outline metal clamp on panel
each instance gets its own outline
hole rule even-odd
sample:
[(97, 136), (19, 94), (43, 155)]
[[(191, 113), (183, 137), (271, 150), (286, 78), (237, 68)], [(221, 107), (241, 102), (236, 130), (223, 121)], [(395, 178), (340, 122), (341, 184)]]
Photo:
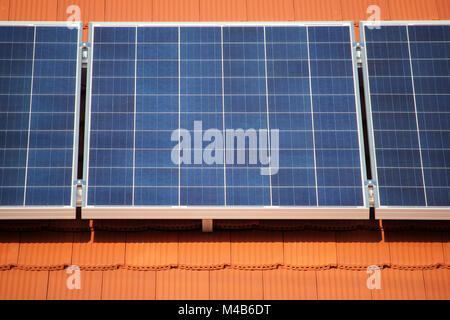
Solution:
[(89, 52), (91, 45), (90, 43), (83, 43), (81, 44), (81, 48), (82, 66), (83, 68), (87, 68), (89, 57)]
[(77, 207), (81, 207), (83, 206), (83, 202), (84, 196), (83, 198), (86, 183), (85, 182), (84, 180), (77, 180), (73, 183), (76, 187), (76, 205)]
[(363, 48), (362, 43), (358, 42), (355, 46), (356, 54), (356, 58), (358, 67), (362, 67), (362, 52)]
[(366, 188), (368, 196), (369, 204), (370, 207), (375, 207), (375, 191), (376, 185), (374, 181), (368, 180), (370, 181), (366, 181)]

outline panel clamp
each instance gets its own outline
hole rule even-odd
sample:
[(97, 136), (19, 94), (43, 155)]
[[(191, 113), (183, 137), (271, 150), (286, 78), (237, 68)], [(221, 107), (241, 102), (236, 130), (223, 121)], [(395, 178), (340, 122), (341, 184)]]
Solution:
[(373, 208), (375, 207), (375, 192), (376, 184), (374, 181), (370, 180), (369, 180), (365, 182), (369, 204), (370, 207)]
[(82, 65), (83, 68), (87, 68), (89, 57), (89, 52), (91, 47), (91, 43), (86, 42), (82, 42), (80, 46), (81, 51)]
[(76, 187), (76, 206), (78, 207), (82, 207), (84, 197), (83, 197), (86, 184), (87, 183), (83, 180), (76, 180), (75, 179), (74, 184)]
[(356, 58), (358, 67), (362, 67), (362, 54), (363, 46), (361, 42), (357, 42), (355, 45), (356, 54)]

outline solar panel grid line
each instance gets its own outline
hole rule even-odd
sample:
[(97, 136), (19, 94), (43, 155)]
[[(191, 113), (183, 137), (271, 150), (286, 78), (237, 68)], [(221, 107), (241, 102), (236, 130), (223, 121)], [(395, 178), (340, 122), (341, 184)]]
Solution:
[(307, 31), (306, 36), (307, 36), (308, 58), (308, 65), (309, 79), (310, 94), (311, 102), (310, 102), (312, 125), (313, 132), (312, 136), (313, 140), (314, 165), (315, 179), (316, 204), (318, 207), (319, 203), (319, 195), (317, 179), (317, 160), (315, 134), (314, 129), (315, 131), (314, 116), (314, 109), (312, 96), (311, 65), (310, 55), (309, 34), (309, 27), (307, 27)]
[[(268, 136), (267, 134), (268, 142), (267, 140), (268, 146), (268, 152), (271, 156), (271, 150), (270, 127), (269, 105), (269, 99), (268, 94), (269, 90), (268, 81), (267, 54), (266, 33), (266, 28), (265, 25), (263, 29), (264, 31), (264, 55), (265, 71), (265, 75), (266, 97), (266, 106), (267, 114), (266, 118), (268, 129), (267, 127)], [(269, 169), (270, 175), (269, 174), (270, 192), (270, 206), (273, 206), (272, 173), (271, 162), (269, 155)]]
[[(225, 93), (224, 95), (225, 89), (225, 85), (224, 64), (224, 51), (223, 30), (223, 26), (220, 27), (221, 33), (221, 54), (222, 88), (222, 133), (225, 133)], [(227, 206), (227, 185), (226, 164), (226, 146), (224, 143), (223, 150), (223, 168), (224, 190), (224, 205)]]
[(138, 50), (138, 28), (136, 25), (135, 32), (135, 61), (134, 94), (134, 120), (133, 141), (133, 175), (132, 180), (133, 178), (132, 199), (132, 204), (134, 207), (135, 203), (135, 192), (136, 166), (136, 121), (137, 109), (136, 107), (137, 103), (136, 99), (137, 95), (136, 96), (137, 88), (137, 78)]
[(179, 160), (178, 169), (178, 206), (181, 206), (181, 31), (180, 33), (181, 28), (179, 26), (178, 28), (178, 82), (178, 126), (179, 132), (178, 141), (179, 145), (178, 150), (178, 162)]
[(31, 134), (31, 127), (32, 107), (33, 95), (33, 91), (34, 85), (33, 87), (34, 80), (33, 82), (34, 72), (35, 59), (36, 37), (36, 26), (34, 26), (34, 30), (33, 51), (32, 65), (31, 78), (31, 83), (30, 102), (29, 115), (28, 113), (29, 120), (28, 129), (27, 152), (25, 168), (24, 192), (23, 206), (24, 204), (24, 207), (26, 203), (27, 187), (28, 164), (29, 158), (30, 138)]
[(427, 193), (426, 188), (425, 177), (423, 167), (423, 162), (422, 153), (419, 123), (417, 111), (417, 105), (414, 80), (414, 75), (412, 62), (411, 49), (411, 45), (409, 35), (409, 28), (410, 27), (406, 26), (406, 32), (408, 47), (409, 58), (411, 75), (412, 89), (413, 98), (415, 111), (416, 124), (419, 150), (420, 163), (424, 193), (425, 201), (425, 206), (428, 206)]

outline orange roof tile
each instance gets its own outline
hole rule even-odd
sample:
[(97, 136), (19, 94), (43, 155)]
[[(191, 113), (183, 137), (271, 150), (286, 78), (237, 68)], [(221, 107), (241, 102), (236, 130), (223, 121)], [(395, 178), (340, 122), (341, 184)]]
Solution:
[(264, 298), (263, 289), (263, 271), (258, 270), (246, 271), (227, 269), (210, 272), (210, 298), (213, 300), (261, 300)]
[(293, 0), (247, 0), (247, 16), (249, 21), (291, 21), (295, 19), (294, 14), (294, 7)]
[(295, 20), (304, 21), (331, 21), (342, 20), (342, 12), (340, 2), (335, 0), (324, 0), (320, 1), (302, 0), (294, 0)]
[(15, 232), (0, 232), (0, 270), (5, 269), (9, 269), (12, 265), (16, 265), (18, 260), (19, 248), (20, 239), (19, 237), (19, 233)]
[(450, 233), (443, 233), (443, 247), (444, 261), (446, 265), (450, 265)]
[(439, 19), (444, 20), (450, 20), (450, 1), (446, 0), (434, 0), (436, 1), (436, 5), (439, 16)]
[(442, 233), (438, 232), (430, 232), (426, 233), (417, 231), (411, 231), (407, 232), (404, 231), (400, 232), (386, 232), (385, 238), (389, 245), (391, 262), (392, 266), (401, 268), (410, 266), (419, 267), (428, 267), (438, 265), (444, 263), (442, 240)]
[(435, 1), (411, 0), (389, 0), (390, 19), (395, 20), (432, 20), (439, 19), (438, 13)]
[(125, 257), (125, 238), (126, 234), (122, 232), (117, 232), (113, 233), (109, 232), (100, 232), (94, 232), (92, 240), (90, 233), (76, 233), (74, 238), (73, 249), (72, 264), (79, 266), (80, 268), (93, 270), (114, 269), (120, 266), (124, 265)]
[(73, 9), (69, 7), (75, 5), (80, 8), (80, 20), (84, 23), (84, 28), (83, 41), (88, 41), (88, 25), (90, 21), (104, 21), (105, 17), (105, 5), (109, 4), (110, 1), (100, 0), (58, 0), (57, 20), (64, 21), (71, 17), (74, 13)]
[(49, 271), (29, 271), (14, 269), (15, 270), (0, 271), (0, 300), (45, 300), (47, 296), (47, 288), (49, 273)]
[(423, 270), (424, 281), (425, 285), (425, 290), (427, 299), (440, 300), (450, 300), (450, 269), (438, 269), (436, 270)]
[(210, 271), (194, 271), (190, 270), (172, 269), (174, 270), (160, 271), (156, 272), (156, 300), (163, 300), (169, 299), (174, 300), (204, 300), (210, 298), (210, 288), (209, 283), (210, 275)]
[(318, 299), (323, 300), (371, 300), (371, 290), (367, 289), (366, 283), (368, 275), (365, 271), (345, 270), (341, 270), (331, 269), (333, 270), (316, 271), (317, 280), (318, 294)]
[(10, 0), (0, 0), (0, 21), (5, 21), (9, 19), (9, 9), (10, 3), (9, 5)]
[(120, 269), (106, 272), (103, 273), (102, 300), (154, 300), (156, 293), (156, 276), (154, 271), (136, 271)]
[(14, 0), (10, 1), (9, 16), (9, 20), (16, 21), (57, 21), (57, 14), (58, 0)]
[(153, 21), (200, 21), (199, 13), (200, 14), (199, 4), (199, 0), (153, 0)]
[(125, 1), (121, 0), (107, 0), (105, 3), (105, 21), (153, 21), (153, 9), (152, 0), (129, 0)]
[(127, 266), (132, 269), (162, 269), (169, 268), (172, 266), (177, 266), (178, 260), (178, 234), (174, 232), (161, 232), (155, 231), (151, 232), (145, 231), (147, 232), (131, 232), (127, 234), (126, 253), (125, 261)]
[(68, 289), (67, 282), (70, 276), (74, 274), (73, 272), (68, 274), (67, 270), (51, 271), (49, 277), (48, 292), (47, 299), (52, 300), (97, 300), (102, 298), (102, 271), (80, 271), (80, 289)]
[(264, 299), (271, 300), (317, 300), (316, 271), (301, 271), (284, 269), (280, 268), (281, 269), (269, 270), (263, 270), (264, 295)]
[(228, 232), (200, 233), (202, 232), (181, 232), (179, 240), (179, 246), (178, 263), (181, 268), (196, 269), (210, 269), (223, 268), (223, 267), (231, 264), (231, 252), (230, 233)]
[(309, 268), (313, 267), (326, 268), (337, 265), (335, 232), (307, 231), (303, 231), (301, 232), (286, 232), (284, 236), (284, 265), (293, 268)]
[(18, 261), (18, 266), (22, 269), (26, 269), (30, 270), (37, 269), (62, 269), (66, 266), (71, 264), (73, 237), (73, 233), (43, 232), (23, 232), (21, 235), (21, 240)]
[(247, 21), (247, 10), (246, 0), (229, 0), (225, 1), (221, 0), (200, 0), (200, 21)]
[(249, 268), (255, 268), (268, 269), (277, 267), (283, 263), (283, 234), (280, 232), (272, 232), (253, 230), (254, 231), (240, 232), (231, 232), (231, 265), (235, 268), (240, 268), (244, 269)]
[(373, 231), (352, 231), (348, 232), (336, 232), (337, 248), (337, 263), (339, 267), (348, 268), (366, 268), (371, 265), (386, 266), (390, 265), (389, 246), (386, 242), (382, 241), (381, 233)]
[(359, 21), (365, 21), (369, 19), (373, 13), (373, 11), (367, 12), (369, 7), (373, 5), (380, 7), (380, 20), (390, 20), (389, 0), (340, 0), (342, 8), (342, 20), (347, 21), (353, 21), (356, 23)]
[(373, 299), (378, 300), (420, 300), (426, 298), (423, 274), (422, 270), (406, 270), (406, 271), (391, 269), (383, 269), (381, 272), (381, 289), (376, 290), (372, 290)]

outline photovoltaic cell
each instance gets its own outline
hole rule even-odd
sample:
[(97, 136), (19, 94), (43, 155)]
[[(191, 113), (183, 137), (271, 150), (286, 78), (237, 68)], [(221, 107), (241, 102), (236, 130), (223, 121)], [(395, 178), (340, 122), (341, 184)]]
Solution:
[(400, 23), (395, 25), (383, 25), (378, 29), (365, 25), (364, 30), (368, 78), (369, 82), (371, 113), (372, 119), (374, 152), (376, 164), (377, 183), (379, 187), (379, 204), (383, 206), (426, 207), (450, 206), (450, 26), (446, 24), (423, 25)]
[(74, 158), (78, 80), (78, 66), (79, 26), (54, 26), (29, 23), (25, 26), (17, 25), (0, 25), (0, 206), (73, 206), (72, 195), (74, 176)]
[[(363, 187), (357, 94), (355, 88), (351, 26), (240, 26), (236, 25), (174, 26), (129, 25), (119, 26), (98, 24), (91, 29), (92, 54), (89, 124), (89, 154), (87, 176), (87, 206), (212, 206), (361, 207), (365, 205)], [(236, 151), (228, 160), (229, 140), (236, 147), (238, 139), (231, 136), (215, 155), (217, 163), (206, 163), (201, 155), (214, 140), (215, 132), (227, 138), (227, 131), (241, 129), (248, 134), (253, 129), (258, 139), (260, 130), (279, 130), (279, 150), (271, 145), (271, 140), (260, 139), (256, 145), (245, 144), (245, 163), (238, 162)], [(279, 153), (279, 166), (272, 175), (261, 175), (261, 169), (270, 169), (267, 163), (250, 161), (250, 153), (257, 152), (258, 159), (275, 151)], [(187, 156), (175, 147), (184, 140), (181, 133), (173, 133), (178, 129), (187, 129), (191, 135), (191, 163), (172, 161)], [(210, 137), (201, 137), (210, 129), (214, 129)]]

